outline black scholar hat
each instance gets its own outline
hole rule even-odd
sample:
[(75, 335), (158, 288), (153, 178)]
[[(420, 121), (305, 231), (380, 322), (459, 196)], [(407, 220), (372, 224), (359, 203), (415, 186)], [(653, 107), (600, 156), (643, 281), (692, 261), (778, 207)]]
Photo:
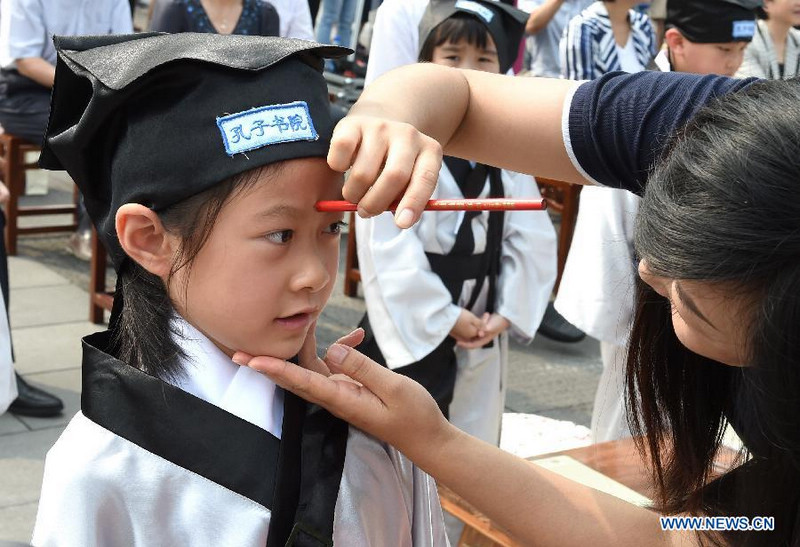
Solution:
[(521, 41), (524, 35), (525, 25), (529, 16), (526, 12), (505, 4), (488, 0), (430, 0), (419, 26), (420, 46), (422, 46), (430, 34), (439, 25), (447, 19), (458, 13), (465, 13), (474, 17), (486, 26), (497, 48), (501, 73), (507, 72), (512, 66), (518, 55)]
[(81, 189), (89, 214), (117, 269), (126, 258), (115, 233), (115, 211), (125, 203), (139, 203), (158, 211), (201, 192), (236, 174), (265, 165), (294, 158), (327, 156), (333, 126), (326, 83), (322, 75), (323, 58), (346, 56), (351, 50), (299, 40), (270, 37), (185, 33), (87, 37), (55, 37), (58, 56), (49, 123), (40, 160), (41, 168), (66, 170)]
[(677, 28), (689, 41), (697, 43), (711, 43), (748, 42), (752, 40), (756, 26), (755, 21), (756, 9), (762, 5), (761, 0), (668, 0), (667, 7), (666, 28)]

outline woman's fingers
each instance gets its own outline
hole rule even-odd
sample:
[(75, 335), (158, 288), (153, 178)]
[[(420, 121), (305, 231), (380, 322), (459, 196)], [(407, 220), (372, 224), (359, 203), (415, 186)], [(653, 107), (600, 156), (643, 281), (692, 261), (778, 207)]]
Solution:
[(328, 162), (332, 169), (339, 171), (351, 170), (343, 188), (343, 198), (358, 205), (358, 213), (363, 217), (374, 216), (388, 209), (395, 200), (400, 199), (396, 220), (397, 225), (402, 228), (410, 227), (419, 218), (435, 188), (442, 159), (442, 149), (437, 141), (421, 133), (409, 124), (357, 115), (343, 119), (335, 129), (328, 156)]
[(359, 327), (346, 335), (338, 339), (335, 343), (345, 345), (351, 347), (355, 347), (359, 345), (363, 340), (365, 336), (365, 331)]
[(355, 157), (361, 143), (362, 135), (362, 127), (349, 118), (345, 118), (338, 123), (334, 130), (332, 137), (327, 159), (329, 165), (333, 170), (344, 173), (352, 166)]
[(442, 149), (437, 141), (431, 139), (417, 157), (410, 181), (396, 209), (395, 224), (401, 228), (409, 228), (419, 219), (434, 191), (438, 180), (438, 176), (442, 163)]

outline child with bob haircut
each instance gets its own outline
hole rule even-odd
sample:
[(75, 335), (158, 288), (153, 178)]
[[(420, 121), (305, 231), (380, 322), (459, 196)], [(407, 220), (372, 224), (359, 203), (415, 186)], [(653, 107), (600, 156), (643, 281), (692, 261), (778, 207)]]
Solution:
[[(190, 34), (57, 38), (58, 60), (50, 121), (41, 161), (43, 168), (66, 169), (86, 196), (87, 208), (119, 274), (109, 330), (84, 338), (82, 407), (48, 454), (33, 543), (37, 545), (406, 545), (446, 545), (435, 483), (396, 451), (284, 391), (268, 379), (230, 360), (235, 351), (286, 357), (316, 358), (313, 327), (331, 292), (337, 269), (341, 214), (315, 212), (316, 200), (341, 198), (342, 176), (325, 163), (332, 131), (327, 90), (321, 71), (324, 57), (342, 57), (348, 50), (292, 39)], [(362, 338), (358, 330), (340, 341), (355, 345)]]
[[(422, 383), (431, 393), (455, 426), (492, 444), (499, 445), (507, 382), (509, 334), (524, 344), (532, 341), (544, 313), (556, 278), (556, 234), (547, 214), (519, 211), (485, 212), (427, 212), (411, 230), (399, 230), (389, 212), (369, 219), (357, 218), (358, 254), (367, 312), (362, 324), (368, 334), (359, 349), (377, 361)], [(499, 2), (439, 0), (430, 2), (421, 19), (419, 61), (498, 74), (508, 72), (517, 56), (528, 14)], [(533, 177), (448, 156), (438, 173), (438, 181), (434, 196), (440, 199), (486, 198), (540, 198)]]

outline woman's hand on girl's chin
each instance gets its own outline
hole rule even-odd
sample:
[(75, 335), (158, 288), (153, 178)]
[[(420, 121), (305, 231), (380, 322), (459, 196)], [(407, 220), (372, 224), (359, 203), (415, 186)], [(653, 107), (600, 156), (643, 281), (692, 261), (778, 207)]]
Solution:
[(332, 413), (368, 433), (396, 447), (417, 463), (424, 466), (425, 457), (437, 451), (432, 449), (443, 444), (453, 432), (430, 394), (418, 383), (381, 366), (352, 348), (363, 340), (363, 330), (357, 329), (332, 345), (324, 359), (304, 359), (301, 354), (301, 367), (273, 357), (253, 357), (240, 353), (234, 354), (234, 361), (265, 374), (282, 387), (327, 409)]
[(442, 147), (437, 141), (423, 134), (410, 124), (388, 120), (376, 115), (350, 114), (338, 123), (334, 131), (328, 156), (328, 162), (331, 168), (341, 172), (351, 170), (343, 189), (344, 198), (358, 205), (358, 214), (366, 218), (382, 213), (399, 197), (400, 202), (396, 210), (395, 222), (401, 228), (408, 228), (418, 220), (435, 188), (442, 162)]

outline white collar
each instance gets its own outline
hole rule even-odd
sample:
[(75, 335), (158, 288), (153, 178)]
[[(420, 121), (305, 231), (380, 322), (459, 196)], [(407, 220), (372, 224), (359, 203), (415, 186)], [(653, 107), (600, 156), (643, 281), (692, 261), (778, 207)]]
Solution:
[(672, 70), (668, 54), (668, 50), (664, 47), (657, 55), (654, 60), (655, 64), (661, 72), (671, 72)]
[(281, 437), (283, 413), (283, 392), (267, 377), (249, 368), (237, 365), (204, 335), (184, 319), (176, 314), (171, 321), (174, 339), (186, 356), (180, 360), (184, 373), (174, 382), (175, 386), (255, 425), (271, 433), (277, 437)]

